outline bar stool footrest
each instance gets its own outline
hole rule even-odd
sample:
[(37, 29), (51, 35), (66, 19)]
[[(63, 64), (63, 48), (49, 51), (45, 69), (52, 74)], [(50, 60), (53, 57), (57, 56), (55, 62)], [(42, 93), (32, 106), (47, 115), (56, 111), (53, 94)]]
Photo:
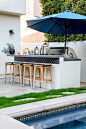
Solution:
[(44, 81), (51, 81), (51, 79), (44, 79)]

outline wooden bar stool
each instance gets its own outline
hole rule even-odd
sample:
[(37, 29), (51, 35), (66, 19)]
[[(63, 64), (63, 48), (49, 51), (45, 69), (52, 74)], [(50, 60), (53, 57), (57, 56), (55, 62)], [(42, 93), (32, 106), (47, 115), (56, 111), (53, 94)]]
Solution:
[[(41, 87), (41, 82), (43, 85), (43, 70), (42, 65), (36, 64), (34, 66), (34, 90), (35, 88), (35, 83), (37, 80), (40, 84), (40, 89)], [(37, 68), (38, 70), (39, 76), (38, 77), (36, 76), (37, 72)]]
[[(24, 88), (25, 80), (29, 80), (29, 86), (31, 83), (31, 89), (33, 85), (33, 73), (32, 69), (33, 71), (32, 67), (33, 69), (33, 64), (29, 64), (25, 63), (27, 64), (23, 64), (24, 68), (23, 77), (23, 86)], [(26, 75), (26, 67), (28, 70), (28, 75)]]
[[(44, 64), (43, 67), (44, 70), (48, 68), (49, 68), (50, 72), (50, 78), (49, 79), (43, 78), (43, 81), (51, 81), (51, 86), (53, 90), (53, 86), (52, 77), (52, 65), (50, 65)], [(44, 72), (43, 75), (44, 77)]]
[[(38, 81), (38, 82), (42, 83), (43, 90), (44, 92), (44, 81), (51, 81), (51, 85), (53, 90), (52, 76), (52, 65), (47, 65), (41, 64), (39, 65), (34, 65), (34, 90), (35, 88), (35, 82)], [(44, 70), (45, 68), (49, 68), (50, 70), (50, 79), (45, 79), (44, 76)], [(36, 76), (37, 72), (36, 73), (37, 69), (39, 69), (39, 77)], [(41, 86), (41, 85), (40, 83), (40, 88)], [(40, 75), (41, 75), (41, 76), (40, 77)]]
[[(14, 82), (14, 86), (15, 84), (15, 78), (18, 78), (20, 83), (20, 86), (22, 86), (22, 79), (23, 75), (21, 73), (21, 66), (23, 66), (23, 63), (17, 62), (15, 62), (14, 65), (13, 69), (14, 77), (13, 76), (14, 80), (13, 78)], [(16, 74), (16, 67), (18, 67), (18, 74)]]
[[(13, 78), (12, 67), (14, 62), (6, 62), (5, 65), (5, 85), (6, 83), (6, 79), (7, 75), (9, 75), (10, 75), (11, 79), (11, 85), (12, 83), (12, 76)], [(8, 74), (7, 73), (7, 66), (10, 66), (10, 73)]]

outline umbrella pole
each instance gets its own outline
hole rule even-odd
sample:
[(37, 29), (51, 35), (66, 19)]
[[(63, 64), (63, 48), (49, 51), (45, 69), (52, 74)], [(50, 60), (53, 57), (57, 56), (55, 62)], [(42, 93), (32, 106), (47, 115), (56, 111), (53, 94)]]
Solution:
[(65, 43), (64, 50), (64, 54), (66, 54), (66, 43), (67, 37), (68, 25), (68, 19), (66, 22), (66, 28), (65, 39)]
[(65, 35), (65, 42), (64, 51), (64, 55), (66, 52), (66, 45), (67, 33)]

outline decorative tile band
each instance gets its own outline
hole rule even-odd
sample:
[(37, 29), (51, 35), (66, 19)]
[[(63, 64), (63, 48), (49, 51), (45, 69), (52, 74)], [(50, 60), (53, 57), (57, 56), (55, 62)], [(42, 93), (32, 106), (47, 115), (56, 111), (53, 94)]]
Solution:
[(14, 118), (17, 120), (22, 122), (31, 120), (40, 118), (41, 117), (50, 116), (51, 115), (64, 113), (68, 111), (77, 110), (75, 109), (85, 108), (86, 106), (86, 102), (84, 103), (76, 104), (64, 107), (54, 109), (50, 110), (37, 113), (33, 114), (30, 114), (25, 116)]
[(14, 57), (14, 61), (28, 62), (42, 63), (48, 63), (59, 64), (59, 58), (55, 58), (51, 57), (51, 58), (46, 57), (48, 58), (36, 57)]

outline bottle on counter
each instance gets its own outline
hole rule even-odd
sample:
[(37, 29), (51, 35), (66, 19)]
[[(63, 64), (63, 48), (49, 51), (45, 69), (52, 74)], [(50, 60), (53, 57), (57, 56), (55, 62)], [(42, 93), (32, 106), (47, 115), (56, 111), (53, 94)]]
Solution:
[(47, 54), (48, 44), (46, 43), (44, 43), (40, 49), (40, 55), (47, 55), (48, 53)]
[(28, 54), (30, 55), (30, 50), (28, 50)]
[(33, 55), (33, 50), (30, 50), (30, 55)]
[(39, 55), (39, 48), (36, 46), (34, 50), (34, 55)]

